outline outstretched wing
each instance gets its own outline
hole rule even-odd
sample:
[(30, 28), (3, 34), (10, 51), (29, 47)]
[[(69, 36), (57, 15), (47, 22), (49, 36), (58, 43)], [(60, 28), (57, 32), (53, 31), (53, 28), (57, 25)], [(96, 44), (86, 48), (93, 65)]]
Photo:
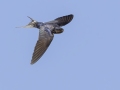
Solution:
[(45, 29), (43, 32), (43, 30), (39, 30), (39, 38), (34, 49), (33, 56), (32, 57), (31, 64), (33, 64), (37, 62), (42, 56), (45, 52), (49, 46), (51, 42), (53, 39), (54, 35), (52, 35), (50, 30), (49, 29)]
[(58, 26), (63, 26), (71, 22), (74, 16), (71, 14), (69, 15), (68, 15), (56, 18), (55, 20), (47, 22), (45, 23), (50, 23), (60, 25)]

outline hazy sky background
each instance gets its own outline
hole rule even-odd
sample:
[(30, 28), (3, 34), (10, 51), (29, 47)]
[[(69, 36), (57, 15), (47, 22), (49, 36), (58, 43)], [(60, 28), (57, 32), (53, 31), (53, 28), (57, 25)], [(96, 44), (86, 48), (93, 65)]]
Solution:
[[(2, 0), (0, 3), (0, 20), (1, 24), (0, 31), (0, 56), (0, 90), (120, 90), (120, 0), (67, 0), (69, 1), (61, 0)], [(30, 21), (30, 19), (26, 17), (29, 16), (38, 21), (46, 22), (54, 19), (61, 16), (67, 15), (69, 14), (74, 14), (74, 17), (73, 21), (64, 27), (64, 32), (61, 34), (56, 34), (50, 46), (46, 52), (43, 56), (38, 62), (33, 65), (29, 65), (31, 60), (34, 47), (38, 38), (38, 30), (34, 28), (32, 29), (16, 28), (14, 27), (27, 25)]]

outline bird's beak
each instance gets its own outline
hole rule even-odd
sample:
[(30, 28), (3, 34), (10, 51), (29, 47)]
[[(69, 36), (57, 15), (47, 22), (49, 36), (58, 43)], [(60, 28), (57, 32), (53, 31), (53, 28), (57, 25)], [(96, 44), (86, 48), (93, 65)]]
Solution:
[(15, 27), (18, 28), (34, 28), (34, 23), (38, 21), (33, 20), (31, 17), (27, 16), (27, 17), (31, 19), (31, 21), (28, 25), (19, 27)]

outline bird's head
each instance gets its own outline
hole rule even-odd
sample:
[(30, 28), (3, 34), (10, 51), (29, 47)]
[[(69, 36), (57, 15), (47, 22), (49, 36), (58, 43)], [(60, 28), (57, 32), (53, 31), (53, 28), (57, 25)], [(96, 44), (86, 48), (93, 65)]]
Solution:
[(38, 28), (38, 22), (37, 21), (32, 19), (31, 17), (27, 16), (27, 17), (31, 19), (31, 21), (28, 25), (20, 27), (16, 27), (19, 28)]

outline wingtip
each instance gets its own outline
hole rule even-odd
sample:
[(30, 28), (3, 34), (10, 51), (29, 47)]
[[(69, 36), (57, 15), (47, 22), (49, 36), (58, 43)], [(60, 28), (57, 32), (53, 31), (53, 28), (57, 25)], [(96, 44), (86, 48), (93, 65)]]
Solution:
[(72, 14), (69, 15), (72, 16), (73, 19), (74, 15)]
[(34, 21), (31, 17), (27, 16), (30, 20), (31, 18), (31, 21)]
[(29, 64), (33, 65), (35, 63), (31, 61), (31, 63)]
[(34, 61), (32, 59), (30, 64), (32, 65), (36, 63), (38, 61)]
[(31, 19), (31, 17), (27, 16), (27, 17)]
[(72, 14), (67, 15), (69, 16), (73, 16), (74, 18), (74, 15)]
[(71, 14), (69, 14), (73, 16), (75, 15)]

